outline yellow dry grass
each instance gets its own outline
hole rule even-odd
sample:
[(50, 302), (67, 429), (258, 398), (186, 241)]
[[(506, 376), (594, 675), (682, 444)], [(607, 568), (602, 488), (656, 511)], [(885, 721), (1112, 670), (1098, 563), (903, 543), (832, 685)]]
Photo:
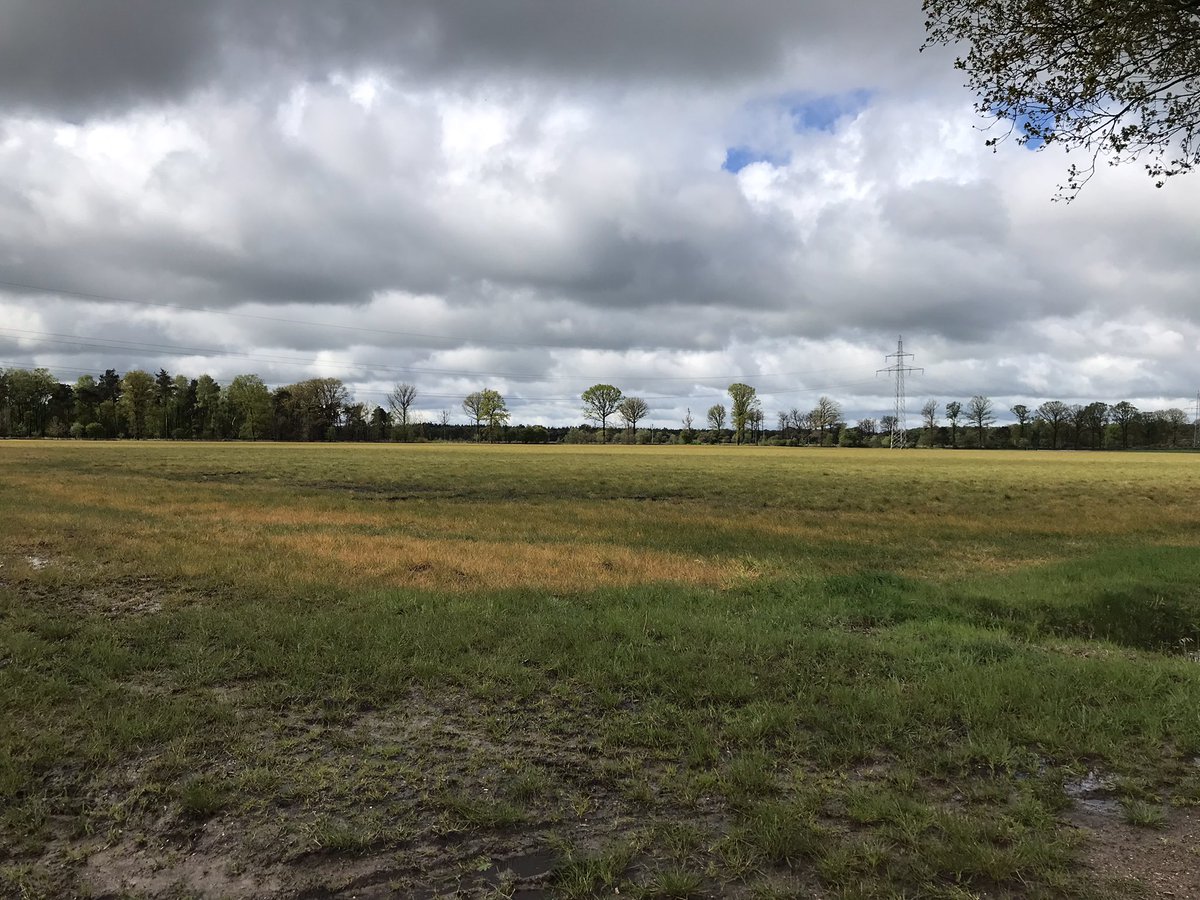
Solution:
[(455, 592), (488, 589), (531, 588), (573, 592), (595, 588), (665, 582), (721, 585), (736, 577), (739, 569), (727, 561), (698, 559), (619, 546), (587, 544), (542, 544), (463, 540), (434, 540), (395, 535), (344, 535), (317, 533), (270, 538), (271, 545), (291, 555), (302, 568), (320, 567), (356, 581), (364, 580), (381, 587), (411, 587)]

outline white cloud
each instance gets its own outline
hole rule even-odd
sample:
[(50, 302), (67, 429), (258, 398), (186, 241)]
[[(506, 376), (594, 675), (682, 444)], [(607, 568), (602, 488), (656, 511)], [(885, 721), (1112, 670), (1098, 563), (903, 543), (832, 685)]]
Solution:
[[(654, 420), (675, 425), (689, 403), (696, 415), (721, 396), (720, 375), (757, 383), (772, 408), (811, 405), (821, 391), (839, 397), (851, 417), (886, 412), (887, 388), (872, 379), (901, 331), (927, 372), (913, 387), (942, 397), (1187, 398), (1199, 380), (1200, 181), (1182, 179), (1157, 192), (1136, 169), (1102, 170), (1075, 204), (1049, 203), (1067, 161), (1005, 145), (993, 155), (946, 58), (920, 53), (920, 12), (878, 0), (869, 12), (835, 2), (761, 5), (748, 14), (708, 2), (655, 19), (642, 4), (619, 12), (595, 3), (577, 17), (516, 12), (489, 32), (454, 2), (401, 14), (382, 4), (332, 38), (299, 14), (295, 26), (308, 40), (285, 45), (269, 32), (270, 4), (225, 44), (191, 20), (187, 29), (166, 16), (153, 49), (117, 21), (103, 24), (134, 58), (110, 61), (87, 81), (68, 68), (20, 78), (27, 92), (0, 115), (0, 281), (234, 312), (233, 316), (0, 288), (8, 328), (47, 332), (41, 344), (0, 330), (1, 362), (89, 369), (141, 367), (220, 376), (255, 370), (274, 384), (320, 374), (347, 378), (368, 402), (396, 379), (416, 382), (431, 408), (457, 407), (454, 397), (492, 381), (512, 394), (518, 419), (577, 421), (579, 391), (600, 379), (653, 398)], [(823, 126), (797, 128), (791, 102), (861, 96)], [(747, 147), (768, 158), (734, 174), (721, 170), (729, 147)], [(84, 335), (99, 347), (51, 343), (48, 333)], [(406, 21), (404, 54), (385, 38)], [(632, 54), (658, 38), (659, 57)], [(177, 49), (176, 67), (150, 51)]]

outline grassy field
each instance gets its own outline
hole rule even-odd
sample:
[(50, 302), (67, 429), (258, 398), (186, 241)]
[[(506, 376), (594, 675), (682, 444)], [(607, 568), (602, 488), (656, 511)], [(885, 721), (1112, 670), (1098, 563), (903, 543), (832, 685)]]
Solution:
[(1199, 896), (1200, 701), (1200, 456), (1174, 455), (846, 451), (714, 448), (0, 443), (0, 897), (468, 896), (1007, 897)]

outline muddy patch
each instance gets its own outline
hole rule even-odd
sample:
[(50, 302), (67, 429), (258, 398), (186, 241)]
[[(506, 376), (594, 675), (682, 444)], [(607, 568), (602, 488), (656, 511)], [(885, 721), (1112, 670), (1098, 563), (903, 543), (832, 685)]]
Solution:
[[(327, 703), (301, 707), (256, 706), (249, 695), (237, 698), (238, 726), (202, 754), (189, 753), (186, 766), (169, 751), (152, 752), (73, 786), (92, 836), (53, 835), (38, 859), (25, 861), (54, 882), (55, 896), (233, 898), (538, 897), (552, 897), (564, 862), (633, 842), (640, 850), (621, 876), (630, 887), (650, 880), (667, 859), (641, 850), (651, 829), (683, 818), (680, 807), (656, 805), (662, 769), (652, 760), (627, 760), (604, 751), (603, 737), (589, 720), (546, 700), (489, 704), (451, 690), (432, 694), (414, 689), (404, 701), (380, 709), (354, 710)], [(727, 825), (710, 811), (691, 810), (687, 816), (715, 842)], [(635, 799), (629, 783), (648, 780), (652, 785)]]
[(1169, 898), (1200, 898), (1200, 814), (1188, 809), (1170, 814), (1161, 828), (1140, 827), (1126, 824), (1119, 815), (1086, 811), (1076, 816), (1075, 821), (1087, 834), (1084, 857), (1086, 866), (1124, 892), (1137, 896)]

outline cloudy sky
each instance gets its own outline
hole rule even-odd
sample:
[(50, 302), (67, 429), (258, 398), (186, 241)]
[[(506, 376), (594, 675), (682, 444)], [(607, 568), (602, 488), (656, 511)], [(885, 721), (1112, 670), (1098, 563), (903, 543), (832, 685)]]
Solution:
[(1072, 205), (1050, 202), (1070, 160), (1006, 145), (995, 154), (947, 53), (918, 53), (924, 30), (919, 0), (689, 0), (312, 2), (0, 0), (0, 366), (47, 366), (65, 381), (109, 367), (210, 374), (222, 381), (252, 371), (274, 386), (315, 376), (343, 377), (359, 400), (380, 404), (395, 381), (414, 382), (428, 419), (485, 385), (502, 390), (518, 422), (578, 422), (580, 391), (601, 380), (648, 399), (656, 424), (675, 426), (689, 406), (699, 419), (733, 379), (756, 385), (768, 416), (832, 395), (852, 419), (890, 412), (889, 383), (875, 375), (901, 333), (925, 373), (910, 380), (911, 405), (988, 394), (1003, 409), (1015, 402), (1131, 400), (1143, 408), (1191, 407), (1200, 383), (1200, 174), (1156, 188), (1137, 168), (1103, 169)]

